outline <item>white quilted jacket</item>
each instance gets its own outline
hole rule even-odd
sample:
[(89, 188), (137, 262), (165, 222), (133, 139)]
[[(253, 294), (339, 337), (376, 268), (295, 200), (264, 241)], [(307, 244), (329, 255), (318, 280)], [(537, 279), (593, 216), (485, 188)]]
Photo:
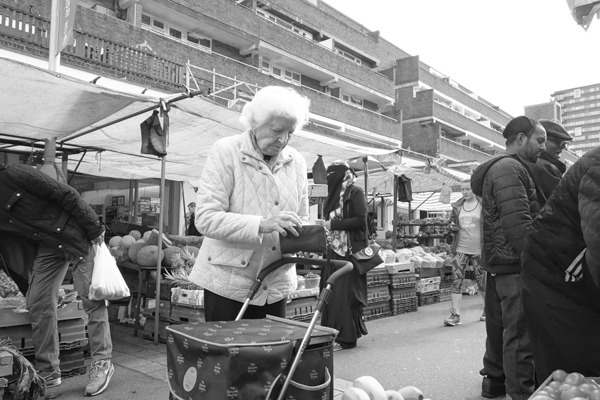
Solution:
[[(258, 234), (261, 218), (267, 218), (281, 211), (295, 211), (305, 224), (309, 219), (307, 170), (306, 161), (294, 148), (285, 147), (270, 168), (258, 151), (254, 148), (250, 132), (246, 131), (239, 136), (229, 137), (220, 140), (212, 146), (199, 182), (197, 195), (196, 226), (205, 237), (190, 276), (191, 281), (218, 295), (243, 302), (260, 270), (282, 257), (280, 250), (278, 233)], [(251, 304), (256, 305), (270, 304), (286, 298), (297, 287), (295, 266), (290, 263), (271, 273), (264, 281)]]

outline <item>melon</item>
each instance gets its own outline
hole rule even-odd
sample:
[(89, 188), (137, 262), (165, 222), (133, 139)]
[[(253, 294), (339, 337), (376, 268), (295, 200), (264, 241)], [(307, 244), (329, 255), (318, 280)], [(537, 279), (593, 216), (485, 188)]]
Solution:
[(172, 260), (172, 256), (176, 254), (181, 253), (181, 249), (179, 247), (173, 246), (167, 248), (163, 250), (164, 255), (163, 264), (167, 266), (172, 266), (173, 264)]
[[(158, 246), (154, 245), (148, 245), (141, 248), (137, 253), (137, 262), (140, 266), (144, 266), (149, 267), (157, 265), (158, 255)], [(164, 257), (164, 252), (161, 252), (161, 263)]]
[(150, 230), (148, 231), (147, 231), (143, 234), (142, 239), (146, 241), (147, 243), (149, 238), (152, 233), (152, 231)]
[(110, 237), (109, 243), (109, 247), (116, 247), (120, 245), (121, 243), (122, 238), (119, 236), (115, 236), (111, 238)]
[(362, 376), (353, 381), (353, 387), (356, 388), (361, 389), (366, 392), (370, 400), (387, 400), (387, 396), (385, 390), (382, 386), (374, 377), (370, 376)]
[(142, 238), (142, 237), (141, 233), (137, 230), (132, 230), (129, 232), (129, 236), (131, 236), (135, 238), (135, 240), (138, 240)]
[(129, 247), (128, 252), (128, 256), (131, 261), (135, 263), (137, 263), (137, 254), (141, 248), (145, 247), (147, 244), (144, 242), (136, 242)]
[(413, 386), (407, 386), (398, 390), (399, 393), (403, 396), (404, 400), (423, 400), (424, 396), (422, 392), (417, 388)]
[(134, 243), (136, 242), (136, 240), (133, 236), (127, 235), (126, 235), (122, 237), (120, 245), (121, 246), (127, 249), (128, 248)]
[(139, 239), (135, 242), (138, 243), (146, 243), (146, 241), (142, 238), (143, 239)]

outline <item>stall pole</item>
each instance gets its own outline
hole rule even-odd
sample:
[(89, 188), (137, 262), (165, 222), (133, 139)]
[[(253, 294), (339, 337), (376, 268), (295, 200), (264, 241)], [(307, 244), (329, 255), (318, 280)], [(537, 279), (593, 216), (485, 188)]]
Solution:
[(393, 218), (392, 241), (392, 248), (395, 253), (397, 249), (397, 227), (398, 223), (397, 218), (397, 208), (398, 186), (398, 176), (394, 175), (394, 181), (393, 179), (394, 184), (393, 193)]
[(157, 345), (159, 337), (159, 307), (160, 301), (159, 297), (161, 292), (161, 266), (162, 258), (163, 230), (164, 212), (165, 214), (164, 205), (164, 190), (165, 182), (166, 156), (161, 156), (161, 181), (159, 194), (160, 200), (159, 227), (158, 250), (158, 254), (156, 270), (157, 274), (156, 281), (156, 299), (155, 303), (156, 307), (155, 312), (154, 344)]
[(185, 194), (184, 185), (182, 182), (181, 186), (181, 190), (183, 206), (184, 216), (184, 235), (187, 236), (188, 234), (188, 223), (185, 217), (186, 213), (186, 207)]

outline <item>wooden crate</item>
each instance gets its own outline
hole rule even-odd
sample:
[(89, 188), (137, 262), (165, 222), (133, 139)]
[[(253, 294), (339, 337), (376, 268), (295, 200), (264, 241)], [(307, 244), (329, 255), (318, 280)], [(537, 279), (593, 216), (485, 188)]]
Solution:
[(172, 308), (170, 317), (171, 321), (174, 321), (180, 323), (184, 323), (205, 322), (205, 312), (203, 307), (178, 304), (174, 304)]

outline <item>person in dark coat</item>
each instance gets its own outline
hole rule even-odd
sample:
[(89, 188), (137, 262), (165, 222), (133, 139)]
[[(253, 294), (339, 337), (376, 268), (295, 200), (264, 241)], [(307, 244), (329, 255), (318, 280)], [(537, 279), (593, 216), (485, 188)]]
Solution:
[(538, 217), (533, 223), (526, 239), (522, 260), (523, 302), (528, 322), (538, 385), (558, 368), (570, 372), (578, 372), (586, 376), (600, 376), (600, 341), (597, 336), (600, 331), (600, 219), (600, 146), (588, 152), (567, 171)]
[(546, 134), (542, 124), (521, 115), (510, 121), (503, 132), (506, 142), (506, 152), (479, 166), (472, 175), (471, 186), (474, 194), (482, 198), (483, 242), (483, 265), (487, 273), (485, 306), (487, 341), (483, 362), (486, 375), (482, 383), (482, 397), (493, 398), (507, 394), (514, 400), (527, 400), (534, 391), (534, 372), (529, 339), (521, 299), (520, 259), (526, 233), (539, 210), (539, 198), (544, 199), (544, 195), (535, 183), (525, 161), (535, 163), (545, 147)]
[(192, 202), (188, 204), (188, 209), (190, 214), (189, 218), (189, 222), (187, 230), (187, 236), (202, 236), (202, 235), (198, 230), (195, 224), (195, 217), (196, 203)]
[(8, 270), (29, 280), (29, 288), (26, 293), (26, 300), (32, 327), (33, 342), (35, 350), (35, 365), (41, 377), (45, 379), (47, 388), (61, 384), (57, 314), (58, 291), (67, 271), (69, 264), (73, 264), (73, 281), (88, 317), (88, 332), (92, 361), (89, 373), (90, 380), (85, 390), (85, 395), (97, 395), (106, 389), (114, 371), (111, 361), (112, 345), (106, 302), (89, 300), (88, 295), (92, 275), (96, 244), (102, 243), (104, 239), (104, 229), (95, 212), (82, 198), (76, 190), (27, 165), (0, 165), (0, 252)]
[[(366, 198), (362, 189), (354, 185), (356, 175), (346, 162), (336, 161), (328, 166), (327, 171), (328, 195), (323, 209), (324, 219), (323, 225), (328, 229), (331, 240), (329, 252), (330, 259), (347, 260), (351, 254), (359, 251), (367, 247), (367, 234), (365, 230), (365, 219), (367, 212)], [(363, 318), (362, 310), (367, 304), (367, 285), (366, 274), (362, 276), (357, 269), (353, 269), (350, 273), (343, 276), (338, 280), (329, 300), (322, 312), (321, 325), (339, 330), (334, 347), (334, 351), (356, 347), (358, 338), (368, 333)], [(326, 267), (321, 272), (320, 289), (325, 288), (327, 280), (334, 271)]]
[(549, 198), (556, 186), (557, 186), (566, 170), (566, 165), (560, 161), (560, 157), (563, 150), (567, 148), (568, 142), (572, 141), (573, 139), (563, 126), (557, 122), (549, 120), (540, 120), (540, 122), (545, 129), (547, 134), (546, 149), (541, 153), (537, 163), (529, 163), (529, 167), (533, 173), (538, 183), (542, 189), (546, 198)]

